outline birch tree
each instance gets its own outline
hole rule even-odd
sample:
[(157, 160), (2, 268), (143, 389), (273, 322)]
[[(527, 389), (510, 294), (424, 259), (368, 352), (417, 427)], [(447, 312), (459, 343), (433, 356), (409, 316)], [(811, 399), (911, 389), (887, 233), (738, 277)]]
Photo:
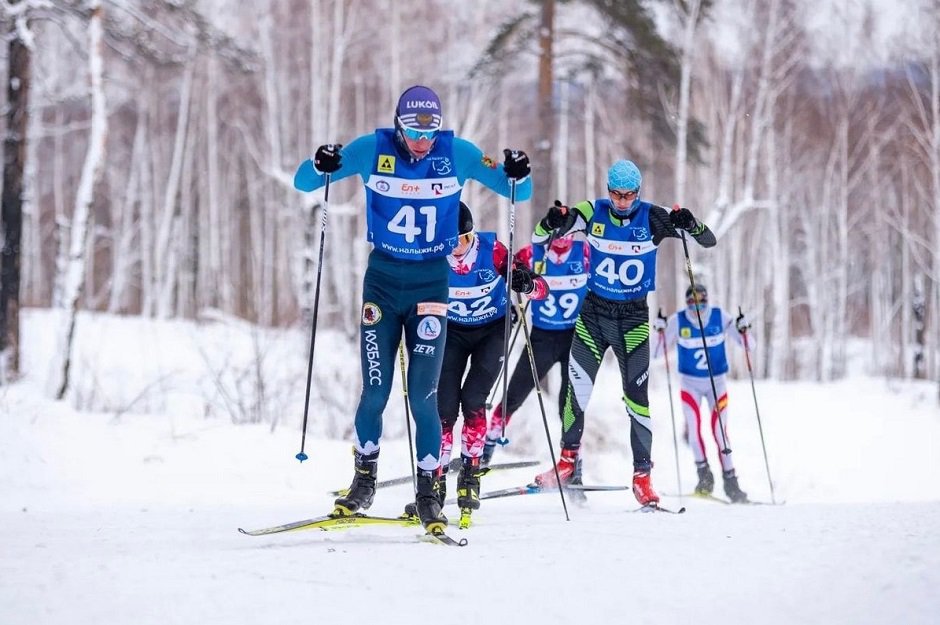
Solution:
[(90, 227), (89, 223), (94, 196), (95, 185), (99, 179), (104, 161), (108, 123), (103, 79), (102, 34), (103, 9), (99, 0), (90, 0), (88, 4), (87, 43), (91, 107), (91, 125), (87, 151), (73, 209), (67, 260), (63, 280), (60, 300), (62, 304), (56, 338), (57, 349), (53, 359), (54, 372), (50, 379), (57, 399), (62, 399), (68, 389), (72, 350), (80, 296), (84, 280), (86, 241)]

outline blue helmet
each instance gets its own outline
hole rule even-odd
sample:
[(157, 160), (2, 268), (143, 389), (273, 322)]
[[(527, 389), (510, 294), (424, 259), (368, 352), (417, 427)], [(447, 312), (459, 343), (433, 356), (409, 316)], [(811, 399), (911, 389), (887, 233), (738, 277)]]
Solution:
[(608, 189), (623, 189), (631, 191), (639, 190), (642, 183), (642, 175), (639, 169), (632, 161), (626, 160), (618, 160), (608, 169)]

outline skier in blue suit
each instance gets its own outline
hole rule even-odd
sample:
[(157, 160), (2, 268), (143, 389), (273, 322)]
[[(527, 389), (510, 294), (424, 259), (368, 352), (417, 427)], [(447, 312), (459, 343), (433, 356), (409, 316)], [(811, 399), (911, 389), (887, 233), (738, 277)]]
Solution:
[(380, 128), (345, 145), (329, 144), (318, 147), (313, 158), (302, 162), (294, 177), (295, 188), (310, 192), (324, 186), (326, 173), (334, 182), (358, 173), (366, 188), (367, 236), (373, 246), (364, 278), (360, 331), (360, 350), (363, 386), (356, 414), (355, 473), (348, 494), (335, 500), (335, 514), (353, 514), (370, 507), (374, 498), (383, 412), (390, 395), (397, 348), (403, 333), (410, 357), (407, 378), (410, 406), (416, 426), (417, 481), (416, 510), (426, 530), (441, 530), (446, 524), (436, 490), (440, 471), (441, 429), (436, 393), (446, 339), (449, 268), (447, 256), (457, 244), (460, 192), (469, 179), (477, 180), (500, 195), (510, 197), (511, 181), (516, 181), (516, 201), (526, 201), (531, 195), (529, 157), (522, 151), (504, 150), (504, 163), (500, 166), (472, 143), (443, 128), (441, 100), (429, 87), (417, 85), (404, 90), (397, 104), (393, 128)]

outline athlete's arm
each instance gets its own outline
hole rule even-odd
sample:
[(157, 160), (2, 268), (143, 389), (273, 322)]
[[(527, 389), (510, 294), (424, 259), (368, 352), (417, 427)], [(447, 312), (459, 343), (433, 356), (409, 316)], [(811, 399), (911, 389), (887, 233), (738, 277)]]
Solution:
[[(559, 232), (559, 235), (563, 235), (585, 231), (589, 222), (593, 216), (594, 212), (594, 207), (592, 203), (588, 201), (582, 201), (567, 209), (573, 212), (575, 218), (572, 226), (563, 232)], [(544, 219), (537, 222), (532, 238), (533, 244), (545, 244), (550, 238), (553, 231), (546, 226)]]
[[(359, 174), (363, 180), (367, 180), (372, 170), (372, 159), (375, 153), (376, 139), (374, 133), (358, 137), (340, 150), (341, 160), (341, 168), (331, 175), (331, 182), (335, 182), (355, 174)], [(307, 192), (317, 190), (325, 184), (325, 175), (316, 170), (310, 158), (301, 163), (294, 177), (294, 185), (298, 190)]]
[[(500, 163), (493, 159), (484, 155), (481, 149), (471, 142), (459, 137), (453, 137), (453, 148), (456, 174), (461, 185), (468, 179), (476, 180), (493, 191), (505, 197), (510, 198), (510, 183)], [(532, 191), (532, 185), (531, 176), (521, 181), (516, 182), (515, 191), (515, 200), (519, 202), (530, 199)]]
[[(667, 209), (657, 205), (651, 205), (649, 214), (651, 230), (654, 244), (658, 246), (664, 238), (681, 238), (681, 234), (671, 223)], [(694, 232), (689, 233), (692, 238), (704, 248), (709, 248), (717, 245), (717, 240), (713, 232), (703, 222), (699, 221), (698, 229)]]
[[(545, 299), (549, 293), (549, 287), (546, 280), (527, 266), (520, 263), (517, 256), (517, 259), (513, 265), (513, 272), (523, 272), (528, 275), (533, 283), (533, 290), (526, 294), (529, 299), (538, 300)], [(493, 257), (494, 267), (504, 278), (508, 280), (508, 250), (501, 242), (496, 241), (493, 252)]]

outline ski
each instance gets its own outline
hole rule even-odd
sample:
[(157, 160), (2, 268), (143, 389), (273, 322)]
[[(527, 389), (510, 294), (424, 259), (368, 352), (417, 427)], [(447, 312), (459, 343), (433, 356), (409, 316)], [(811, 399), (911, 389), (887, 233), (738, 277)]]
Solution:
[[(536, 466), (538, 461), (514, 461), (510, 462), (496, 463), (480, 469), (480, 476), (485, 475), (491, 471), (498, 471)], [(376, 488), (383, 488), (405, 484), (412, 481), (412, 476), (403, 476), (380, 481), (376, 482)], [(459, 471), (462, 461), (460, 457), (452, 459), (448, 466), (448, 473)], [(345, 496), (349, 491), (348, 487), (343, 489), (331, 491), (331, 494), (335, 496)]]
[(662, 512), (672, 514), (683, 514), (686, 512), (686, 508), (682, 507), (677, 510), (666, 508), (661, 506), (657, 503), (650, 503), (632, 511), (634, 512), (649, 513)]
[(487, 492), (480, 495), (480, 500), (489, 499), (500, 498), (523, 495), (538, 494), (543, 492), (542, 487), (534, 483), (525, 486), (513, 487)]
[(455, 539), (446, 534), (443, 530), (437, 530), (429, 531), (423, 535), (419, 535), (418, 538), (424, 542), (445, 546), (458, 547), (462, 547), (467, 546), (468, 542), (465, 538), (458, 540)]
[[(546, 488), (534, 483), (523, 486), (510, 487), (480, 494), (480, 500), (510, 497), (525, 495), (529, 495), (552, 492), (557, 492), (557, 486)], [(581, 485), (569, 485), (562, 487), (567, 491), (591, 492), (596, 491), (609, 491), (632, 490), (630, 486)], [(457, 503), (457, 499), (453, 498), (445, 501), (445, 505), (449, 505)]]
[(416, 518), (403, 516), (399, 517), (393, 517), (371, 516), (359, 513), (354, 515), (345, 516), (339, 515), (326, 515), (298, 521), (282, 525), (252, 530), (237, 528), (240, 533), (251, 536), (257, 536), (294, 531), (316, 529), (324, 531), (347, 529), (356, 527), (375, 526), (383, 525), (409, 527), (420, 526), (420, 521)]
[[(771, 503), (771, 502), (748, 500), (740, 502), (734, 502), (712, 494), (698, 493), (692, 493), (681, 496), (683, 497), (703, 500), (725, 505), (783, 505), (784, 502)], [(666, 496), (671, 496), (675, 497), (677, 495), (663, 495)]]

